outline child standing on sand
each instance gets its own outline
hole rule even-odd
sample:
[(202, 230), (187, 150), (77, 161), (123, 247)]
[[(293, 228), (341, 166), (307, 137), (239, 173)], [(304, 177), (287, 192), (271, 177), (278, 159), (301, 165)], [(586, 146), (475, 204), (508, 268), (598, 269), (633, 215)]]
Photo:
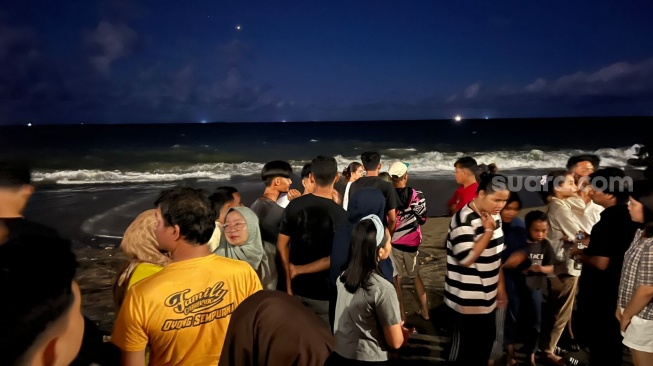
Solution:
[(528, 329), (524, 343), (525, 349), (530, 355), (530, 365), (535, 366), (535, 356), (538, 346), (541, 328), (542, 290), (547, 287), (547, 276), (553, 274), (555, 258), (555, 253), (551, 244), (546, 238), (548, 230), (548, 216), (543, 212), (539, 210), (535, 210), (528, 213), (525, 217), (528, 236), (527, 240), (528, 244), (528, 257), (531, 263), (530, 267), (524, 271), (526, 286), (525, 291), (527, 292), (523, 298), (527, 300), (527, 306), (523, 308), (529, 312), (529, 318), (530, 322), (525, 329)]

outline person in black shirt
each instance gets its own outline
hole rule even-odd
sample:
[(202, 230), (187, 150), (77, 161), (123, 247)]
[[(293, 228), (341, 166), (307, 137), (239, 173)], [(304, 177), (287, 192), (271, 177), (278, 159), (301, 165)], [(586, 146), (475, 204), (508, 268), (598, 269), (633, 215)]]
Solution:
[(338, 227), (347, 221), (347, 213), (343, 208), (333, 201), (332, 196), (333, 186), (338, 175), (337, 164), (334, 158), (319, 156), (312, 160), (311, 171), (309, 178), (315, 186), (313, 193), (301, 196), (290, 201), (283, 213), (279, 227), (277, 246), (285, 273), (285, 281), (288, 294), (297, 296), (300, 301), (316, 313), (325, 323), (329, 324), (328, 312), (329, 308), (329, 280), (330, 258), (334, 235)]
[(15, 162), (6, 162), (0, 162), (0, 223), (6, 228), (6, 240), (11, 240), (17, 238), (26, 233), (32, 235), (44, 236), (54, 238), (58, 237), (58, 233), (55, 229), (30, 221), (24, 218), (22, 213), (34, 191), (34, 187), (31, 183), (31, 173), (30, 169), (26, 164)]
[(619, 285), (624, 256), (632, 241), (638, 226), (632, 221), (628, 211), (629, 187), (623, 184), (625, 177), (624, 171), (617, 168), (603, 168), (590, 175), (590, 180), (592, 184), (591, 197), (595, 203), (604, 207), (599, 220), (593, 227), (589, 244), (586, 249), (573, 248), (569, 254), (583, 264), (583, 270), (579, 280), (578, 311), (581, 317), (586, 343), (590, 350), (590, 365), (622, 365), (622, 338), (619, 328), (619, 324), (614, 315), (617, 301)]

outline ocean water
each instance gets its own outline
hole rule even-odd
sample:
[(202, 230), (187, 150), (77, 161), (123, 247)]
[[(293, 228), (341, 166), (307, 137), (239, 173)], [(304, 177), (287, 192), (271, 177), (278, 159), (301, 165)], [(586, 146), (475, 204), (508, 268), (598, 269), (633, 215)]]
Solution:
[(653, 122), (653, 118), (576, 118), (572, 119), (517, 119), (465, 120), (458, 122), (446, 120), (411, 121), (264, 123), (151, 124), (145, 125), (62, 125), (0, 126), (0, 153), (4, 158), (26, 160), (34, 167), (34, 182), (44, 185), (77, 185), (173, 182), (185, 180), (204, 181), (222, 181), (241, 176), (257, 176), (265, 162), (278, 159), (289, 161), (297, 172), (309, 160), (319, 154), (335, 156), (341, 170), (352, 161), (359, 161), (360, 153), (370, 150), (380, 151), (386, 169), (392, 161), (400, 160), (411, 164), (411, 175), (423, 178), (451, 177), (455, 160), (464, 155), (474, 156), (479, 163), (495, 163), (504, 173), (525, 175), (531, 172), (564, 167), (569, 155), (591, 153), (601, 156), (603, 166), (628, 167), (627, 159), (632, 158), (642, 144), (648, 143), (644, 128)]

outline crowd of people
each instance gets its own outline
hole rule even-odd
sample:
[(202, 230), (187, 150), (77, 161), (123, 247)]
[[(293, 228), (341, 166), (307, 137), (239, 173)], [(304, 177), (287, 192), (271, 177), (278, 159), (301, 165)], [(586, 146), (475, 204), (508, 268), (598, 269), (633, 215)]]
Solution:
[[(117, 314), (110, 339), (123, 365), (321, 365), (398, 364), (398, 350), (406, 346), (415, 330), (407, 326), (402, 286), (407, 278), (414, 283), (419, 316), (431, 321), (431, 308), (420, 272), (419, 249), (423, 241), (422, 228), (428, 218), (425, 193), (409, 186), (410, 163), (394, 162), (384, 171), (379, 152), (365, 152), (340, 174), (334, 157), (317, 156), (300, 171), (303, 191), (291, 189), (292, 166), (286, 161), (268, 161), (261, 170), (262, 194), (250, 207), (244, 206), (237, 188), (222, 186), (210, 192), (184, 185), (163, 190), (150, 209), (139, 214), (124, 233), (120, 248), (130, 258), (114, 280), (113, 291)], [(645, 178), (629, 184), (622, 168), (599, 168), (600, 160), (594, 155), (573, 156), (566, 167), (543, 176), (538, 188), (547, 209), (529, 211), (521, 221), (522, 200), (494, 164), (479, 166), (473, 157), (461, 157), (454, 164), (457, 189), (447, 204), (451, 218), (446, 243), (446, 270), (443, 301), (448, 313), (451, 341), (443, 356), (453, 365), (492, 365), (504, 356), (508, 365), (516, 365), (515, 346), (521, 343), (531, 365), (539, 361), (559, 365), (579, 364), (570, 352), (582, 347), (588, 349), (591, 365), (621, 365), (624, 344), (630, 349), (635, 366), (653, 365), (653, 183)], [(28, 166), (3, 161), (0, 172), (0, 291), (13, 298), (0, 302), (0, 359), (7, 365), (66, 365), (77, 361), (87, 345), (81, 308), (82, 295), (75, 280), (76, 260), (69, 243), (52, 229), (24, 218), (22, 213), (33, 191)], [(599, 180), (624, 183), (599, 186), (592, 183)], [(333, 187), (342, 178), (344, 194)]]

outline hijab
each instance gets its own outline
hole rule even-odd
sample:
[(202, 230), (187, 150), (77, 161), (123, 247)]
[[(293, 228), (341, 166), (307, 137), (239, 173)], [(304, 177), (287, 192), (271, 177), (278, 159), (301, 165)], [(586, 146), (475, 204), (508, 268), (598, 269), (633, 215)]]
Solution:
[[(364, 188), (354, 194), (351, 198), (348, 205), (348, 221), (339, 228), (335, 233), (331, 256), (330, 277), (331, 284), (335, 285), (337, 277), (342, 273), (342, 266), (346, 263), (349, 253), (353, 228), (363, 218), (372, 214), (382, 218), (386, 216), (385, 209), (385, 198), (378, 188)], [(379, 267), (382, 273), (383, 277), (392, 282), (393, 280), (393, 268), (389, 257), (379, 263)]]
[(131, 275), (139, 264), (144, 263), (148, 263), (158, 265), (163, 267), (170, 263), (170, 258), (160, 251), (154, 232), (156, 224), (155, 209), (151, 209), (145, 211), (138, 215), (135, 219), (128, 227), (124, 233), (120, 248), (131, 260), (119, 274), (113, 284), (114, 300), (118, 306), (122, 303)]
[(261, 236), (258, 217), (250, 208), (242, 206), (240, 207), (232, 207), (227, 213), (228, 216), (233, 210), (239, 212), (243, 217), (246, 223), (247, 235), (247, 239), (245, 243), (238, 246), (234, 246), (228, 243), (225, 235), (221, 235), (219, 244), (214, 253), (217, 255), (233, 259), (245, 261), (256, 271), (265, 289), (276, 289), (276, 267), (274, 263), (274, 256), (269, 256), (265, 246), (271, 246), (270, 244), (266, 244), (262, 241)]
[(248, 365), (253, 366), (276, 365), (318, 366), (323, 366), (326, 360), (335, 348), (335, 342), (332, 334), (326, 324), (296, 298), (279, 291), (271, 290), (261, 290), (250, 296), (241, 303), (232, 314), (226, 334), (221, 356), (218, 366), (233, 366)]

